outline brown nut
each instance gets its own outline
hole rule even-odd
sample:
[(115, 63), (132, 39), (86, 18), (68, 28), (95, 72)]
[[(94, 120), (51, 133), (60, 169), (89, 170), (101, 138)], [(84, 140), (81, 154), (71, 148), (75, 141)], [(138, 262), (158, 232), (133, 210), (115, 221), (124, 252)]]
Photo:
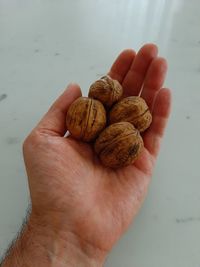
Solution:
[(67, 111), (66, 122), (67, 128), (73, 137), (79, 140), (89, 142), (95, 139), (101, 131), (105, 128), (106, 124), (106, 112), (104, 107), (100, 101), (85, 97), (80, 97), (73, 102), (69, 108), (68, 113)]
[(116, 80), (114, 80), (108, 76), (105, 76), (100, 79), (94, 82), (90, 87), (88, 96), (92, 98), (97, 99), (103, 103), (106, 107), (110, 107), (115, 103), (122, 97), (123, 91), (121, 84)]
[(131, 96), (123, 99), (114, 105), (114, 106), (110, 112), (110, 114), (109, 118), (110, 124), (122, 121), (126, 121), (131, 123), (141, 132), (145, 131), (150, 125), (152, 121), (152, 116), (146, 103), (144, 99), (138, 96)]
[(126, 166), (132, 164), (139, 156), (142, 150), (143, 146), (143, 140), (139, 132), (131, 123), (127, 122), (120, 122), (111, 125), (103, 130), (97, 139), (95, 143), (95, 151), (99, 157), (103, 165), (108, 167), (115, 168)]

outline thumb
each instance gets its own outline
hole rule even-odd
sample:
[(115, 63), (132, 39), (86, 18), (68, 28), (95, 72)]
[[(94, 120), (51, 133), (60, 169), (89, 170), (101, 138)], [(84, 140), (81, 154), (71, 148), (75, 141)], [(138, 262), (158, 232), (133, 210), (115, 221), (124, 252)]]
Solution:
[(67, 88), (63, 93), (53, 104), (48, 111), (44, 116), (36, 127), (35, 130), (45, 133), (49, 135), (53, 135), (64, 136), (64, 135), (66, 131), (66, 124), (65, 122), (68, 109), (72, 102), (81, 96), (81, 90), (79, 86), (79, 85), (72, 83), (67, 86)]

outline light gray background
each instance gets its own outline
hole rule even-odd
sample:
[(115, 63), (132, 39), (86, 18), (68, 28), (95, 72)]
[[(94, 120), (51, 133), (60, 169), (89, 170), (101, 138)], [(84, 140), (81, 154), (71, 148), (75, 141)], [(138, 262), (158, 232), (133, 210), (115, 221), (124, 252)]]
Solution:
[(199, 172), (200, 96), (200, 0), (128, 0), (124, 1), (114, 0), (61, 0), (57, 1), (49, 0), (0, 0), (0, 249), (1, 255), (18, 230), (26, 213), (29, 197), (21, 150), (21, 145), (25, 137), (38, 121), (54, 100), (71, 80), (79, 82), (85, 95), (90, 83), (105, 73), (119, 52), (125, 48), (133, 47), (137, 50), (144, 42), (156, 42), (160, 48), (160, 54), (168, 59), (169, 69), (166, 85), (172, 88), (173, 94), (173, 110), (147, 199), (134, 223), (113, 250), (106, 263), (106, 267), (127, 267), (131, 266), (140, 267), (153, 267), (157, 266), (168, 267), (200, 267), (200, 176)]

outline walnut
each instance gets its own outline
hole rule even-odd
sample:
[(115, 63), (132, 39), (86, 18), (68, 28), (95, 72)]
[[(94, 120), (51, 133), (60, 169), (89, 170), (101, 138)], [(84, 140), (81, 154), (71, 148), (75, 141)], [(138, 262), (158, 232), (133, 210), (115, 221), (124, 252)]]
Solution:
[(68, 112), (67, 113), (66, 122), (67, 128), (73, 137), (79, 140), (86, 141), (84, 142), (89, 142), (95, 139), (101, 131), (105, 128), (106, 124), (106, 112), (104, 107), (102, 103), (97, 100), (85, 97), (80, 97), (73, 102), (69, 108)]
[(123, 91), (122, 87), (118, 81), (116, 80), (114, 80), (108, 76), (105, 76), (100, 79), (94, 82), (90, 87), (88, 96), (92, 98), (97, 99), (103, 103), (106, 107), (110, 107), (115, 103), (122, 97)]
[(103, 130), (97, 139), (95, 143), (95, 151), (99, 157), (103, 165), (108, 167), (115, 168), (126, 166), (132, 164), (139, 156), (142, 150), (143, 146), (143, 140), (139, 132), (131, 123), (127, 122), (118, 122), (120, 123), (115, 123), (109, 126)]
[(152, 116), (146, 103), (144, 99), (138, 96), (131, 96), (123, 99), (114, 105), (114, 106), (110, 112), (110, 114), (109, 118), (110, 124), (122, 121), (126, 121), (131, 123), (141, 132), (145, 131), (150, 125), (152, 121)]

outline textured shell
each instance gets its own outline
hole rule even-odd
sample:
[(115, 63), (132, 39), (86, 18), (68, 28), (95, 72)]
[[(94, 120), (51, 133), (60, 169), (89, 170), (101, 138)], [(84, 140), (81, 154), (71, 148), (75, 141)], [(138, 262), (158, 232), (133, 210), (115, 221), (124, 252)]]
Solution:
[(98, 155), (103, 165), (113, 168), (117, 168), (129, 165), (133, 163), (139, 156), (142, 150), (143, 146), (143, 140), (138, 130), (131, 124), (127, 122), (120, 122), (111, 125), (103, 130), (104, 131), (100, 134), (95, 143), (95, 151)]
[(116, 80), (111, 79), (109, 76), (105, 76), (95, 82), (90, 86), (89, 93), (89, 97), (96, 99), (97, 99), (103, 103), (106, 107), (110, 107), (115, 103), (122, 97), (123, 91), (122, 87), (118, 81)]
[(124, 121), (130, 122), (131, 123), (141, 132), (145, 131), (150, 125), (152, 121), (152, 116), (146, 103), (144, 99), (138, 96), (131, 96), (123, 99), (114, 105), (114, 106), (110, 112), (109, 118), (110, 124), (117, 122)]
[(66, 122), (67, 128), (73, 137), (79, 140), (89, 142), (95, 139), (101, 131), (105, 128), (106, 124), (106, 112), (104, 106), (97, 100), (85, 97), (80, 97), (72, 103), (67, 113), (66, 120)]

